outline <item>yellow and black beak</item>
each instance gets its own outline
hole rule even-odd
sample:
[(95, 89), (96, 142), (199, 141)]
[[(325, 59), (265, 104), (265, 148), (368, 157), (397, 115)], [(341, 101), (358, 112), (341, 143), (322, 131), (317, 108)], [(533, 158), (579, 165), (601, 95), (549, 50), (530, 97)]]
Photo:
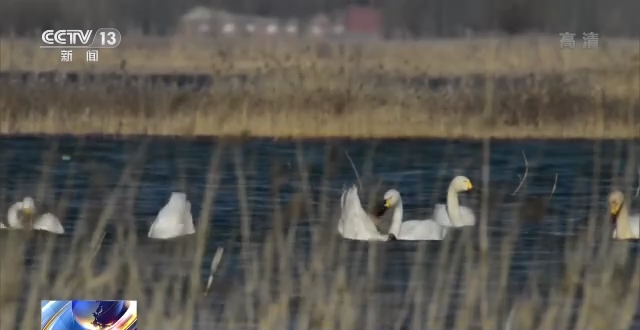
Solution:
[(387, 200), (385, 200), (384, 203), (380, 204), (378, 203), (376, 207), (376, 210), (375, 215), (378, 217), (380, 217), (385, 214), (385, 213), (390, 207), (390, 202)]
[(610, 205), (610, 211), (611, 215), (612, 223), (616, 224), (617, 217), (621, 209), (622, 205), (622, 203), (620, 203), (612, 202)]
[(32, 208), (23, 208), (22, 211), (23, 219), (22, 217), (23, 226), (27, 228), (32, 228), (33, 225), (34, 211)]
[(385, 200), (384, 206), (387, 210), (388, 209), (391, 207), (391, 203), (390, 200)]
[(617, 219), (623, 203), (618, 203), (617, 201), (613, 201), (610, 203), (610, 207), (611, 219), (610, 217), (611, 224), (615, 226), (617, 223)]
[(472, 190), (473, 186), (471, 182), (469, 181), (467, 181), (466, 184), (466, 190), (468, 191)]
[(620, 211), (621, 207), (622, 207), (622, 203), (618, 203), (617, 201), (612, 201), (610, 204), (610, 209), (611, 215), (616, 216), (617, 216)]

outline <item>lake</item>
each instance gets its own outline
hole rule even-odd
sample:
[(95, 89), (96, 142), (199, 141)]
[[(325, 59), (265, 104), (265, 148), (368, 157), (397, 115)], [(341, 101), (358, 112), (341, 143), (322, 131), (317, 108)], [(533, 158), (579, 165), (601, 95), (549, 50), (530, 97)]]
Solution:
[[(448, 183), (456, 174), (470, 177), (476, 191), (462, 199), (476, 206), (483, 190), (483, 168), (489, 176), (486, 183), (490, 192), (500, 192), (496, 213), (491, 210), (486, 221), (491, 247), (488, 258), (499, 258), (499, 246), (516, 223), (521, 229), (517, 237), (510, 271), (509, 292), (516, 297), (532, 273), (541, 273), (548, 286), (554, 284), (556, 272), (562, 269), (565, 240), (585, 230), (590, 212), (596, 211), (603, 223), (595, 223), (597, 230), (606, 230), (606, 194), (611, 190), (612, 178), (623, 176), (628, 162), (640, 162), (640, 141), (489, 141), (488, 155), (484, 156), (482, 141), (414, 140), (348, 140), (276, 141), (266, 139), (222, 140), (211, 138), (186, 139), (170, 138), (137, 138), (123, 139), (88, 137), (81, 140), (71, 137), (4, 137), (0, 138), (0, 150), (4, 160), (0, 165), (6, 206), (28, 195), (51, 206), (63, 198), (67, 205), (62, 224), (69, 235), (80, 229), (77, 218), (86, 204), (98, 216), (127, 166), (144, 150), (143, 155), (124, 186), (135, 186), (134, 216), (113, 219), (110, 226), (134, 225), (141, 240), (145, 237), (151, 221), (173, 191), (185, 191), (191, 203), (194, 220), (200, 217), (212, 155), (219, 151), (220, 161), (209, 236), (208, 261), (219, 246), (225, 247), (224, 266), (218, 281), (231, 283), (243, 274), (241, 241), (245, 238), (253, 248), (260, 249), (268, 232), (274, 229), (273, 213), (277, 205), (285, 209), (307, 187), (310, 204), (304, 204), (303, 219), (296, 219), (298, 258), (308, 255), (310, 234), (308, 228), (326, 226), (329, 232), (334, 232), (338, 203), (343, 186), (357, 181), (346, 153), (351, 157), (361, 176), (365, 187), (380, 184), (382, 191), (395, 186), (402, 194), (406, 218), (423, 219), (429, 216), (432, 204), (443, 200)], [(381, 282), (378, 293), (387, 297), (379, 305), (386, 308), (399, 308), (397, 301), (405, 292), (419, 243), (407, 242), (377, 243)], [(518, 187), (525, 172), (528, 176), (518, 193), (546, 197), (552, 193), (542, 222), (522, 223), (512, 215), (518, 199), (510, 194)], [(349, 263), (358, 258), (366, 260), (369, 243), (348, 243), (341, 258)], [(248, 198), (250, 237), (241, 235), (242, 212), (238, 189)], [(474, 242), (478, 241), (478, 228), (474, 226), (453, 234), (458, 240), (464, 235)], [(631, 168), (632, 177), (626, 184), (633, 194), (638, 184), (638, 174)], [(328, 210), (323, 218), (309, 209), (317, 209), (323, 200), (328, 200)], [(150, 263), (163, 263), (163, 256), (151, 253), (144, 258)], [(425, 268), (434, 268), (437, 260), (433, 255), (423, 260)], [(426, 248), (439, 252), (441, 242), (429, 242)], [(274, 181), (280, 184), (278, 197), (274, 198)], [(592, 192), (601, 194), (596, 204), (592, 202)], [(203, 262), (202, 273), (206, 278), (209, 265)], [(463, 280), (459, 279), (455, 292), (462, 291)], [(43, 174), (49, 184), (40, 190)], [(198, 328), (207, 328), (206, 321), (198, 321)], [(238, 171), (242, 173), (243, 185), (239, 185)], [(639, 248), (635, 242), (632, 251), (637, 255)], [(125, 195), (116, 205), (125, 205)], [(480, 219), (480, 208), (475, 213)]]

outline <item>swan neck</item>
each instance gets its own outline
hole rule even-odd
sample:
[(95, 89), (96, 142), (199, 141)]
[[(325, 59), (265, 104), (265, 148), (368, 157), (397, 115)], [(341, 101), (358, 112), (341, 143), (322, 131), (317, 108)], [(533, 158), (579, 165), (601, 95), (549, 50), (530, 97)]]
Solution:
[(458, 195), (452, 185), (450, 185), (448, 190), (447, 197), (447, 202), (446, 206), (449, 217), (452, 225), (456, 226), (460, 226), (460, 212)]
[(623, 203), (619, 212), (617, 216), (616, 223), (616, 231), (618, 238), (624, 239), (633, 238), (633, 234), (631, 226), (629, 219), (629, 211), (627, 205)]
[(8, 223), (9, 227), (18, 229), (22, 228), (22, 224), (19, 218), (18, 217), (18, 210), (23, 206), (19, 203), (15, 203), (9, 208), (8, 213)]
[(397, 204), (394, 208), (393, 214), (392, 217), (392, 223), (389, 232), (397, 237), (399, 237), (401, 225), (402, 225), (403, 209), (403, 205), (402, 200), (400, 197)]

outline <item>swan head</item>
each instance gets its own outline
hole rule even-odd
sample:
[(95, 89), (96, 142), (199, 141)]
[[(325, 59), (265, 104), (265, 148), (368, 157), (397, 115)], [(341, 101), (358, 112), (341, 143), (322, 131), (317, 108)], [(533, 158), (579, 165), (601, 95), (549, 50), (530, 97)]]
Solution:
[(25, 197), (21, 203), (19, 211), (21, 216), (20, 218), (25, 224), (26, 222), (27, 227), (31, 227), (35, 213), (35, 203), (32, 197)]
[(172, 192), (171, 197), (170, 195), (169, 203), (173, 203), (182, 202), (186, 201), (186, 194), (181, 192)]
[(624, 203), (624, 195), (619, 191), (617, 190), (610, 193), (608, 199), (608, 204), (610, 215), (611, 213), (612, 221), (614, 224), (616, 220)]
[(30, 214), (35, 213), (35, 203), (32, 197), (25, 197), (22, 202), (22, 207), (21, 209), (23, 213)]
[(397, 190), (393, 189), (389, 189), (384, 195), (384, 207), (385, 209), (389, 209), (396, 206), (399, 202), (401, 198), (400, 199), (400, 194)]
[(457, 192), (463, 192), (470, 191), (473, 187), (471, 180), (465, 176), (457, 176), (452, 180), (451, 185), (451, 187)]

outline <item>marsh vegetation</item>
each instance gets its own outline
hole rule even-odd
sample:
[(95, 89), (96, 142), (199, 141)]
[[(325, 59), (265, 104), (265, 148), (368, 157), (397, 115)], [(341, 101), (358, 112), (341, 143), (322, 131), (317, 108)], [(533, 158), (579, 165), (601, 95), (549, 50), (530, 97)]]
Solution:
[[(25, 187), (37, 187), (43, 199), (51, 185), (52, 175), (63, 182), (57, 202), (62, 219), (67, 206), (77, 203), (77, 175), (89, 176), (90, 184), (76, 218), (67, 217), (73, 224), (70, 236), (30, 237), (4, 231), (0, 245), (0, 327), (10, 329), (32, 329), (37, 326), (40, 299), (121, 298), (138, 300), (140, 325), (150, 329), (238, 328), (251, 329), (352, 329), (356, 328), (415, 329), (434, 328), (483, 329), (627, 329), (637, 320), (640, 286), (640, 267), (637, 242), (612, 242), (610, 223), (602, 208), (609, 186), (601, 187), (603, 181), (635, 194), (634, 142), (593, 150), (594, 168), (585, 171), (592, 174), (591, 189), (575, 191), (580, 181), (564, 177), (567, 170), (558, 165), (557, 192), (552, 174), (545, 194), (560, 199), (562, 215), (544, 226), (559, 224), (564, 230), (542, 233), (519, 221), (520, 206), (530, 194), (527, 185), (540, 169), (534, 165), (542, 159), (530, 154), (526, 166), (516, 151), (514, 155), (524, 185), (512, 180), (508, 189), (489, 176), (491, 163), (489, 143), (479, 149), (482, 170), (457, 155), (454, 171), (467, 171), (480, 189), (477, 226), (456, 231), (440, 243), (410, 242), (376, 243), (344, 241), (335, 233), (336, 205), (333, 176), (350, 167), (341, 156), (339, 145), (327, 144), (324, 153), (309, 158), (302, 145), (287, 153), (293, 162), (282, 175), (283, 160), (274, 152), (269, 186), (249, 184), (259, 168), (268, 172), (266, 164), (256, 165), (252, 157), (239, 151), (237, 141), (220, 141), (212, 147), (205, 172), (198, 177), (199, 186), (190, 188), (185, 180), (195, 168), (179, 156), (179, 150), (161, 151), (144, 142), (126, 150), (126, 164), (115, 183), (99, 170), (85, 173), (92, 149), (98, 158), (107, 160), (104, 146), (88, 139), (71, 155), (79, 160), (69, 164), (66, 174), (53, 171), (60, 163), (56, 144), (42, 158), (40, 179), (25, 178)], [(136, 200), (155, 179), (144, 178), (145, 162), (154, 162), (153, 155), (164, 152), (175, 153), (177, 184), (201, 199), (195, 236), (162, 244), (145, 240), (144, 231), (135, 228), (146, 220), (136, 218)], [(214, 246), (222, 246), (226, 250), (207, 295), (205, 289)], [(435, 179), (413, 183), (432, 190), (436, 201), (448, 183), (449, 178), (438, 174)], [(255, 190), (269, 190), (271, 213), (255, 214)], [(353, 155), (358, 168), (364, 160), (364, 177), (374, 158), (373, 152), (359, 152), (367, 157)], [(490, 205), (489, 191), (507, 207), (505, 213), (493, 213), (495, 205)], [(214, 202), (236, 191), (238, 205), (224, 205)], [(399, 167), (414, 154), (410, 152), (392, 162)], [(227, 230), (236, 231), (223, 241), (215, 233)], [(269, 224), (263, 229), (255, 231), (257, 220)], [(441, 159), (440, 171), (445, 170), (451, 160)], [(15, 193), (3, 187), (4, 201)], [(397, 188), (411, 195), (405, 185)], [(315, 158), (324, 159), (321, 167)]]
[[(512, 39), (458, 40), (419, 44), (399, 43), (349, 44), (315, 43), (286, 43), (282, 45), (243, 43), (206, 48), (176, 43), (163, 47), (144, 46), (114, 50), (101, 56), (100, 66), (79, 68), (62, 67), (58, 57), (40, 50), (27, 54), (19, 53), (35, 49), (17, 41), (1, 50), (20, 54), (2, 55), (2, 69), (118, 72), (122, 74), (207, 72), (218, 78), (237, 76), (243, 78), (213, 84), (206, 90), (195, 93), (176, 88), (123, 87), (89, 83), (72, 86), (9, 83), (0, 90), (0, 108), (3, 114), (0, 133), (124, 134), (289, 137), (341, 137), (364, 138), (379, 137), (626, 138), (636, 137), (640, 131), (639, 68), (637, 43), (613, 40), (598, 49), (561, 49), (555, 40), (521, 37)], [(438, 80), (437, 87), (429, 85)]]

